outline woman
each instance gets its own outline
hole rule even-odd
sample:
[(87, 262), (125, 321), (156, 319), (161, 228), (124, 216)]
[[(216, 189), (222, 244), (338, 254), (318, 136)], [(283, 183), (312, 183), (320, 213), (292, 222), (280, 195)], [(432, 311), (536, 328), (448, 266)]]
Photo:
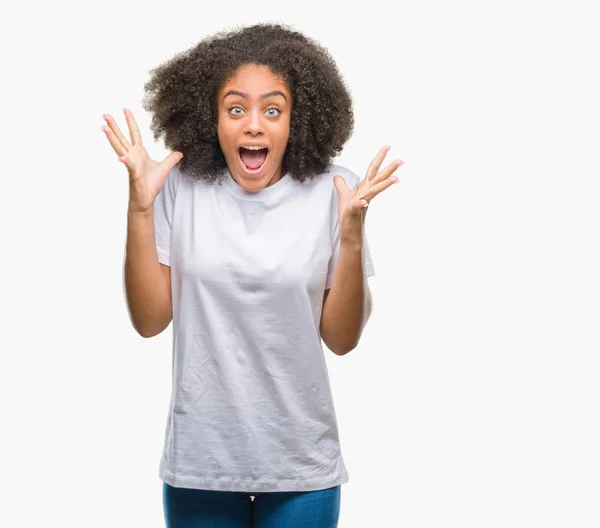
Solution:
[(165, 518), (168, 527), (336, 527), (339, 515), (341, 485), (349, 480), (339, 445), (337, 424), (321, 340), (339, 357), (356, 347), (372, 306), (366, 277), (375, 274), (363, 228), (368, 202), (398, 179), (391, 175), (402, 163), (399, 159), (379, 170), (389, 148), (381, 148), (362, 180), (348, 169), (330, 163), (350, 136), (353, 128), (352, 101), (328, 52), (313, 40), (281, 25), (261, 24), (210, 37), (152, 71), (143, 105), (152, 115), (152, 130), (173, 152), (159, 163), (149, 159), (132, 113), (124, 110), (132, 142), (127, 140), (111, 116), (105, 114), (107, 139), (129, 172), (130, 190), (125, 275), (127, 299), (133, 325), (144, 338), (159, 334), (173, 321), (173, 387), (159, 474), (162, 481)]

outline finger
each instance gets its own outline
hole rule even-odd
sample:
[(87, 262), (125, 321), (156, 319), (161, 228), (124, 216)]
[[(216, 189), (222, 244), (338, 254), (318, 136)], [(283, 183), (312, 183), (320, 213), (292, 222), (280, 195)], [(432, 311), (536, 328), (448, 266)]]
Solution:
[(123, 163), (128, 168), (130, 168), (131, 163), (129, 159), (126, 155), (122, 155), (124, 156), (119, 156), (119, 161)]
[(123, 163), (126, 167), (127, 168), (130, 175), (135, 174), (135, 167), (131, 160), (125, 155), (121, 156), (119, 156), (119, 161)]
[(405, 163), (401, 160), (395, 160), (377, 174), (371, 181), (372, 185), (378, 183), (384, 180), (393, 174), (395, 170), (396, 170)]
[(120, 156), (124, 156), (128, 152), (116, 136), (112, 130), (109, 126), (103, 126), (102, 129), (105, 133), (114, 151)]
[(177, 151), (174, 151), (167, 156), (159, 165), (167, 172), (170, 172), (175, 165), (184, 157), (182, 153)]
[(391, 186), (398, 181), (398, 176), (390, 176), (384, 180), (371, 186), (366, 194), (361, 197), (368, 202), (383, 191)]
[(113, 133), (116, 137), (121, 143), (123, 148), (128, 152), (131, 148), (131, 145), (122, 133), (113, 117), (107, 114), (104, 117)]
[(124, 109), (125, 115), (133, 145), (142, 145), (141, 133), (131, 111), (127, 109)]
[(367, 170), (366, 179), (368, 182), (374, 177), (378, 170), (386, 155), (390, 148), (389, 145), (381, 148), (379, 152), (376, 156), (372, 161)]

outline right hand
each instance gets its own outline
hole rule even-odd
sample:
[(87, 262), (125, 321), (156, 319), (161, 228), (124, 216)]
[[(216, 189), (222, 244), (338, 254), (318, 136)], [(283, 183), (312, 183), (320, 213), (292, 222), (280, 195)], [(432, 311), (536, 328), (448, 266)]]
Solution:
[(165, 183), (169, 173), (172, 169), (183, 157), (183, 153), (175, 151), (171, 153), (161, 162), (157, 162), (151, 159), (143, 145), (140, 132), (136, 122), (130, 110), (124, 109), (125, 115), (131, 137), (132, 145), (123, 135), (112, 116), (105, 114), (103, 116), (108, 125), (102, 128), (115, 152), (119, 155), (119, 161), (125, 164), (129, 173), (130, 192), (129, 211), (147, 213), (152, 209), (156, 198)]

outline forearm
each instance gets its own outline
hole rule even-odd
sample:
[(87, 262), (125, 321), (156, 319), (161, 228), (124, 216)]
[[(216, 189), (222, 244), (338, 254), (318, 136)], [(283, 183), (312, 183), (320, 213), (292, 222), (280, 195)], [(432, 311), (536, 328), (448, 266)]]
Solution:
[(321, 335), (323, 340), (330, 350), (339, 355), (343, 355), (356, 347), (371, 311), (371, 298), (363, 267), (363, 244), (361, 240), (340, 244), (340, 252), (336, 266), (333, 282), (322, 311), (320, 326)]
[(159, 333), (167, 327), (172, 317), (172, 312), (170, 294), (166, 280), (158, 259), (155, 237), (154, 224), (154, 209), (147, 214), (128, 211), (128, 224), (124, 273), (125, 289), (131, 321), (137, 332), (144, 337), (150, 337)]

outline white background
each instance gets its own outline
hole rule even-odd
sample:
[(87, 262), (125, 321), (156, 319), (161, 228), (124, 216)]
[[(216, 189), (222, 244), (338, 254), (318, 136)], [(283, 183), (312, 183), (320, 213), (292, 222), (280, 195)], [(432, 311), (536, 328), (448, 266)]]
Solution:
[(1, 355), (3, 493), (0, 526), (164, 527), (158, 470), (171, 388), (171, 327), (153, 339), (141, 339), (129, 322), (122, 282), (128, 195), (127, 174), (101, 130), (103, 113), (113, 114), (126, 131), (122, 107), (132, 108), (151, 156), (161, 159), (169, 152), (153, 141), (141, 100), (149, 69), (219, 30), (257, 22), (283, 22), (318, 40), (332, 53), (353, 95), (356, 115), (355, 133), (336, 162), (362, 175), (381, 145), (392, 145), (388, 160), (401, 158), (400, 183), (373, 200), (365, 225), (377, 275), (369, 280), (376, 305), (358, 348), (342, 358), (325, 349), (350, 481), (342, 487), (341, 527), (463, 528), (598, 527), (600, 523), (599, 331), (600, 291), (598, 144), (600, 139), (599, 22), (590, 2), (469, 2), (336, 2), (172, 2), (30, 3), (4, 10), (2, 37), (2, 203), (3, 273)]

